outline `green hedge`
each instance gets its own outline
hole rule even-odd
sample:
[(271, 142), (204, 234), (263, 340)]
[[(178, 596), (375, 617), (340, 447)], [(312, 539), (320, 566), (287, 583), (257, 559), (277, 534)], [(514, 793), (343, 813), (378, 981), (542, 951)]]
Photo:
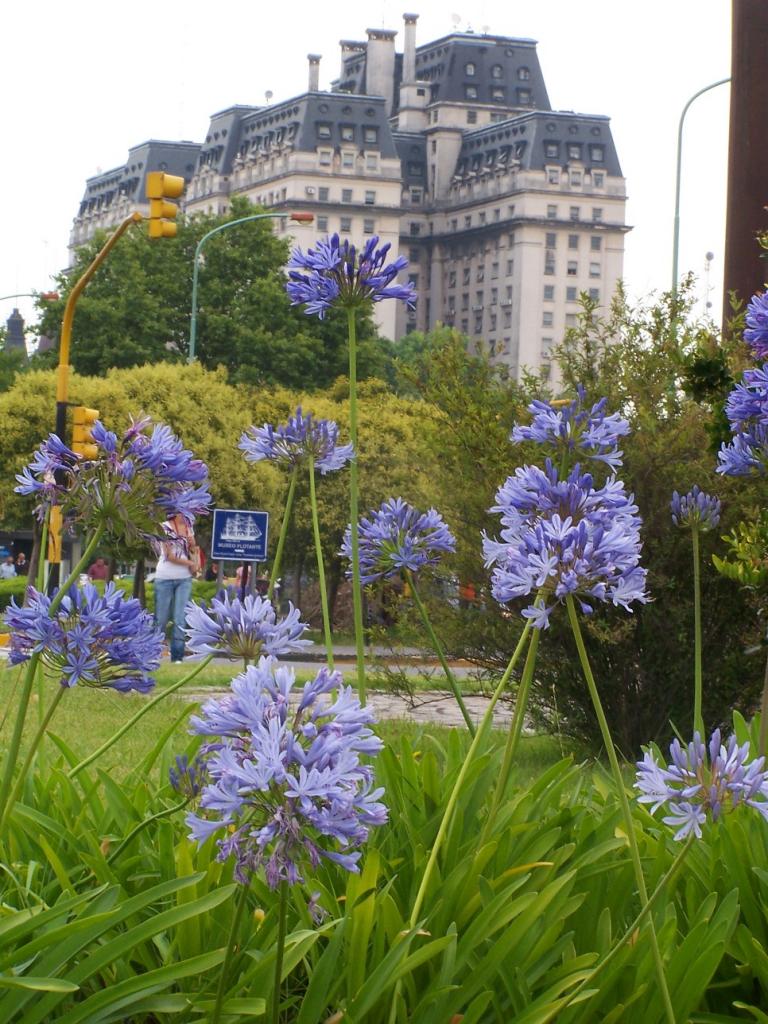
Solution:
[[(14, 579), (0, 580), (0, 612), (4, 611), (10, 603), (11, 599), (15, 597), (18, 604), (23, 601), (24, 592), (27, 585), (27, 577), (18, 576)], [(195, 602), (208, 601), (217, 593), (218, 585), (216, 581), (193, 580), (192, 597)], [(133, 588), (133, 580), (129, 578), (114, 580), (117, 588), (130, 598)], [(154, 611), (154, 596), (152, 583), (146, 583), (146, 606), (149, 611)], [(96, 585), (102, 590), (105, 583), (101, 581), (97, 581)]]

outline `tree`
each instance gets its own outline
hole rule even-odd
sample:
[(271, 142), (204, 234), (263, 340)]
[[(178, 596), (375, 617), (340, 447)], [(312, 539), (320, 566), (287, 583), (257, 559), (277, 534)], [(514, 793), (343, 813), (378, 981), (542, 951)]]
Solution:
[[(197, 357), (205, 368), (226, 367), (232, 381), (309, 388), (328, 386), (344, 368), (346, 357), (346, 320), (338, 315), (321, 322), (290, 306), (284, 286), (289, 243), (274, 234), (268, 220), (248, 222), (214, 236), (206, 242), (199, 271)], [(123, 368), (151, 363), (185, 361), (188, 349), (194, 253), (200, 238), (216, 226), (259, 211), (245, 200), (236, 197), (227, 217), (200, 216), (180, 224), (176, 239), (150, 240), (142, 229), (129, 231), (110, 254), (78, 301), (73, 327), (72, 364), (79, 374), (98, 375), (111, 368)], [(61, 273), (56, 282), (61, 297), (57, 302), (39, 301), (41, 316), (36, 332), (57, 337), (68, 292), (102, 246), (105, 236), (102, 232), (78, 252), (75, 271)], [(360, 323), (360, 376), (386, 373), (390, 345), (377, 339), (372, 319), (367, 315)], [(54, 351), (38, 358), (38, 363), (54, 365), (57, 356)]]

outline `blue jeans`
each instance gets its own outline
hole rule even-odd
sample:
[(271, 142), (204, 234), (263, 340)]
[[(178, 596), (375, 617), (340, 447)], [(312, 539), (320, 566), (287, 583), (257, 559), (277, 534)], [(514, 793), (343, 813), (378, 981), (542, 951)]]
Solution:
[(170, 649), (171, 660), (183, 660), (185, 645), (184, 627), (186, 623), (185, 610), (191, 596), (192, 578), (179, 579), (162, 579), (154, 581), (155, 623), (165, 637), (169, 621), (173, 621)]

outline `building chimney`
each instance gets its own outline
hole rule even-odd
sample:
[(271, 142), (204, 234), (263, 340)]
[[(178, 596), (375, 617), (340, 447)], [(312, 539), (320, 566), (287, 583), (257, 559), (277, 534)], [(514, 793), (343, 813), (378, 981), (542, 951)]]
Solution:
[(416, 81), (416, 23), (419, 16), (415, 14), (404, 13), (403, 17), (404, 21), (404, 35), (403, 66), (402, 79), (403, 83), (410, 84)]
[(347, 60), (355, 55), (365, 54), (367, 43), (353, 40), (340, 40), (341, 54), (341, 62), (340, 81), (344, 82), (347, 75)]
[(321, 55), (315, 54), (308, 54), (307, 57), (309, 64), (308, 91), (313, 92), (319, 91), (319, 70)]
[(368, 42), (366, 52), (366, 83), (365, 90), (368, 95), (381, 96), (385, 98), (386, 115), (391, 114), (393, 103), (395, 59), (395, 42), (396, 31), (377, 29), (367, 29)]

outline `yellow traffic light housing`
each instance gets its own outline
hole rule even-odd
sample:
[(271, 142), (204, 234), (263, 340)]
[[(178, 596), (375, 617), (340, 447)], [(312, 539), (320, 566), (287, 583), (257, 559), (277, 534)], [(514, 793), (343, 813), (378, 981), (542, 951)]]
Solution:
[(82, 406), (76, 406), (73, 411), (73, 421), (72, 450), (87, 460), (95, 460), (98, 455), (98, 447), (93, 439), (92, 427), (99, 418), (99, 411)]
[(159, 171), (154, 171), (147, 174), (146, 189), (146, 196), (149, 201), (150, 209), (148, 227), (149, 238), (175, 237), (178, 228), (174, 222), (178, 212), (177, 204), (167, 201), (180, 197), (185, 187), (184, 177), (169, 174)]

